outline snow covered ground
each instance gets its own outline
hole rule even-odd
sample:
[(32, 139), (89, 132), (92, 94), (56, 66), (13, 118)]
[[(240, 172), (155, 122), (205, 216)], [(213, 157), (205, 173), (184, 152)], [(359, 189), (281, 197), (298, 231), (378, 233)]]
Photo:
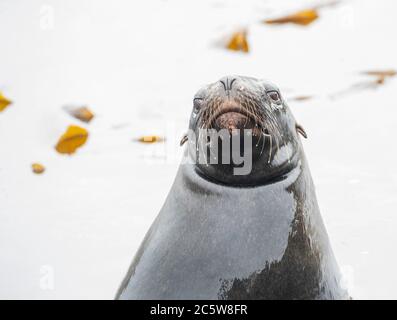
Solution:
[[(112, 299), (143, 237), (161, 207), (175, 176), (180, 154), (178, 139), (186, 128), (194, 93), (203, 84), (214, 81), (226, 74), (239, 74), (266, 78), (279, 85), (286, 96), (315, 95), (314, 99), (302, 102), (290, 101), (289, 105), (310, 136), (304, 143), (317, 189), (320, 207), (338, 260), (354, 298), (397, 299), (397, 261), (395, 245), (397, 241), (397, 172), (396, 168), (397, 80), (391, 79), (378, 89), (358, 91), (349, 95), (338, 93), (367, 78), (358, 73), (370, 69), (397, 68), (397, 48), (395, 40), (397, 2), (390, 0), (345, 0), (338, 6), (322, 9), (318, 20), (308, 27), (263, 25), (260, 21), (320, 3), (311, 1), (243, 0), (177, 0), (137, 1), (73, 0), (43, 1), (1, 0), (0, 5), (0, 90), (15, 103), (0, 114), (0, 298), (69, 299)], [(89, 142), (72, 157), (57, 154), (53, 147), (69, 124), (83, 125), (90, 133)], [(218, 40), (241, 26), (249, 28), (250, 54), (231, 52), (215, 46)], [(65, 113), (62, 107), (71, 104), (88, 104), (98, 116), (86, 126)], [(142, 145), (132, 141), (143, 134), (167, 135), (167, 144)], [(42, 162), (48, 169), (40, 176), (31, 173), (31, 162)]]

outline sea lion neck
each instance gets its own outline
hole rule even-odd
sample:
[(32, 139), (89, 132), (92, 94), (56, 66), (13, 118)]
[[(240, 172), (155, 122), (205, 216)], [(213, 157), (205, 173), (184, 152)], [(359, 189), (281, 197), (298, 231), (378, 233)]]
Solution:
[(252, 173), (248, 175), (237, 176), (232, 173), (233, 169), (229, 168), (225, 169), (220, 166), (217, 167), (213, 166), (195, 166), (195, 172), (201, 177), (209, 182), (229, 187), (244, 188), (244, 187), (249, 188), (268, 185), (286, 180), (291, 173), (299, 167), (298, 162), (292, 161), (290, 162), (278, 167), (274, 171), (271, 167), (268, 172), (261, 172), (260, 169), (256, 170), (254, 166)]
[(229, 182), (215, 176), (209, 176), (202, 172), (195, 164), (182, 164), (177, 175), (181, 175), (183, 181), (186, 188), (196, 193), (203, 194), (209, 193), (221, 197), (226, 190), (255, 189), (265, 188), (269, 186), (280, 185), (283, 189), (287, 189), (292, 184), (293, 184), (302, 171), (302, 162), (298, 159), (296, 164), (285, 167), (283, 172), (275, 173), (274, 176), (261, 179), (254, 179), (248, 178), (247, 181)]

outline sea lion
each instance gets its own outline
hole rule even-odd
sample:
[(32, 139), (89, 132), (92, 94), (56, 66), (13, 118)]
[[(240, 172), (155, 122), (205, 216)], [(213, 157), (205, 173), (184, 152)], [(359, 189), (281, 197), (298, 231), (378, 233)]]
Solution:
[[(189, 127), (191, 133), (183, 138), (181, 144), (188, 142), (187, 158), (195, 160), (181, 165), (165, 203), (158, 216), (145, 237), (117, 294), (116, 299), (348, 299), (348, 294), (341, 284), (341, 278), (318, 207), (314, 187), (299, 135), (306, 136), (306, 132), (296, 121), (277, 87), (267, 82), (250, 77), (228, 76), (203, 88), (195, 95)], [(215, 149), (215, 156), (211, 153), (216, 145), (223, 142), (224, 135), (214, 139), (203, 138), (201, 130), (208, 129), (216, 132), (225, 131), (232, 137), (238, 137), (241, 150), (237, 153), (251, 152), (251, 168), (242, 174), (236, 173), (243, 165), (232, 160), (228, 163), (208, 161), (211, 156), (216, 160), (229, 155)], [(205, 161), (196, 161), (201, 151)], [(247, 137), (251, 139), (248, 144), (244, 144)]]

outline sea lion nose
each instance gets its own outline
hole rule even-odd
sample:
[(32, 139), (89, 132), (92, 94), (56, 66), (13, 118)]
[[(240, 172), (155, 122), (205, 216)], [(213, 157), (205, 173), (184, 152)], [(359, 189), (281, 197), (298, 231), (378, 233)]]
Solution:
[(220, 82), (221, 83), (223, 87), (226, 92), (230, 92), (232, 89), (233, 84), (234, 84), (237, 79), (234, 77), (230, 77), (228, 76), (221, 79)]

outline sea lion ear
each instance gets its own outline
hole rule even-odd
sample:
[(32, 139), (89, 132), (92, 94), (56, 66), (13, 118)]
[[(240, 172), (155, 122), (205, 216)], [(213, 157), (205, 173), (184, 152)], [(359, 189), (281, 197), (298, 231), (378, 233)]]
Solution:
[(187, 140), (188, 142), (188, 135), (186, 134), (184, 134), (180, 142), (180, 146), (184, 146), (183, 145)]
[(305, 130), (301, 125), (297, 124), (296, 125), (296, 131), (300, 134), (306, 139), (307, 139), (307, 134)]

